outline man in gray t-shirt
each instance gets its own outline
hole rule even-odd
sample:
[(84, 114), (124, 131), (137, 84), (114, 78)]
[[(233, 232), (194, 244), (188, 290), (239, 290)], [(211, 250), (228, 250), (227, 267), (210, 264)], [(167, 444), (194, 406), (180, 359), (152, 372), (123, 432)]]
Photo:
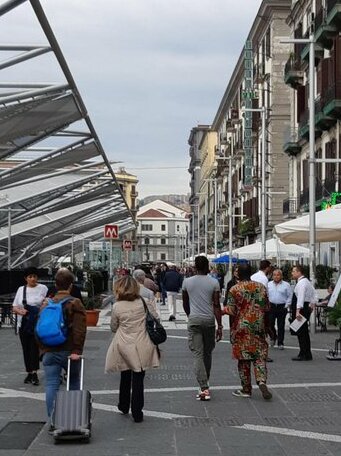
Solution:
[[(200, 387), (200, 390), (197, 396), (197, 400), (210, 400), (210, 394), (208, 385), (212, 361), (212, 352), (215, 346), (215, 341), (219, 341), (222, 337), (221, 309), (220, 304), (220, 288), (217, 280), (207, 275), (209, 271), (209, 264), (207, 258), (203, 256), (196, 256), (195, 261), (197, 275), (183, 280), (182, 293), (184, 310), (188, 317), (188, 339), (189, 347), (194, 356), (194, 368), (196, 377)], [(215, 318), (218, 325), (217, 332), (215, 329)]]

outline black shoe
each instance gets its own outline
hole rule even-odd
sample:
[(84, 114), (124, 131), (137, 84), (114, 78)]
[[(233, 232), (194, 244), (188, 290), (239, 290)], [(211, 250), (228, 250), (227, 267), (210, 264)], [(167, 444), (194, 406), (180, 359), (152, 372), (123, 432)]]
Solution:
[(273, 359), (269, 357), (266, 359), (266, 362), (273, 362)]
[(53, 435), (55, 430), (55, 428), (52, 424), (49, 426), (48, 433), (49, 435)]
[(171, 315), (169, 318), (169, 321), (175, 321), (176, 320), (175, 316)]
[(119, 403), (117, 406), (117, 407), (120, 412), (125, 415), (128, 414), (129, 410), (128, 408), (128, 410), (123, 408)]
[(40, 384), (39, 379), (37, 373), (33, 373), (32, 375), (32, 379), (31, 381), (33, 385), (38, 386)]
[(292, 361), (311, 361), (312, 359), (312, 357), (308, 357), (296, 356), (298, 357), (294, 357), (293, 356)]
[(33, 374), (29, 373), (28, 374), (24, 380), (24, 382), (25, 384), (32, 383), (32, 378)]
[(138, 423), (142, 422), (143, 420), (143, 412), (141, 412), (141, 413), (134, 416), (133, 417), (135, 422)]

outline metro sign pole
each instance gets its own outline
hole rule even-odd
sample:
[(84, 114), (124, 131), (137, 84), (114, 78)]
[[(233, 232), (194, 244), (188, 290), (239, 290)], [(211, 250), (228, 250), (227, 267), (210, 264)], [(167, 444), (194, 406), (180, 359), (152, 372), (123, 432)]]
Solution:
[(110, 240), (110, 244), (109, 269), (110, 267), (109, 275), (110, 281), (112, 280), (113, 276), (113, 265), (112, 267), (113, 254), (112, 249), (113, 251), (113, 247), (112, 243), (113, 239), (118, 239), (119, 237), (119, 229), (118, 225), (114, 225), (108, 224), (104, 226), (104, 238)]

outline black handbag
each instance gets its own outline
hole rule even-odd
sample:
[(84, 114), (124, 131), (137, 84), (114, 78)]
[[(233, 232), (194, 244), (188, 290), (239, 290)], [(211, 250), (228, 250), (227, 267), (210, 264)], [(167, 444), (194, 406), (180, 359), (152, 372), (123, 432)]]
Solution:
[(167, 338), (167, 334), (165, 329), (158, 319), (155, 318), (149, 311), (144, 299), (140, 296), (141, 299), (143, 303), (145, 309), (146, 319), (145, 317), (146, 325), (146, 330), (150, 338), (154, 345), (158, 345), (165, 342)]
[(30, 305), (27, 304), (26, 291), (26, 286), (24, 286), (23, 291), (23, 300), (22, 302), (24, 307), (28, 312), (27, 314), (22, 317), (21, 326), (21, 332), (27, 335), (33, 336), (34, 335), (35, 327), (37, 322), (39, 311), (39, 307)]

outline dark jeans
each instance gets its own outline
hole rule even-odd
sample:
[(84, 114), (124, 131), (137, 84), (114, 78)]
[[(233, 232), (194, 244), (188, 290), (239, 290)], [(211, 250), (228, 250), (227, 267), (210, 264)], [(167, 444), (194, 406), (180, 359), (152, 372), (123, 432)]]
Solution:
[[(311, 310), (308, 302), (304, 302), (304, 307), (300, 309), (300, 314), (304, 316), (307, 320), (301, 327), (296, 334), (297, 334), (300, 350), (299, 355), (297, 356), (308, 359), (312, 359), (311, 345), (308, 324), (311, 314)], [(296, 318), (296, 303), (292, 307), (292, 319), (295, 320)]]
[(24, 333), (20, 327), (19, 331), (19, 335), (22, 347), (23, 353), (24, 358), (25, 368), (28, 373), (39, 370), (39, 349), (34, 335), (29, 335)]
[[(277, 345), (284, 345), (285, 323), (287, 313), (287, 309), (285, 308), (285, 304), (271, 304), (270, 319), (270, 325), (274, 335), (274, 340), (277, 340)], [(276, 319), (277, 321), (277, 333), (275, 327)]]
[(119, 397), (119, 409), (124, 413), (128, 413), (131, 405), (132, 416), (136, 419), (140, 419), (142, 415), (142, 411), (144, 404), (144, 381), (145, 371), (135, 372), (130, 370), (126, 370), (121, 372), (120, 388)]

